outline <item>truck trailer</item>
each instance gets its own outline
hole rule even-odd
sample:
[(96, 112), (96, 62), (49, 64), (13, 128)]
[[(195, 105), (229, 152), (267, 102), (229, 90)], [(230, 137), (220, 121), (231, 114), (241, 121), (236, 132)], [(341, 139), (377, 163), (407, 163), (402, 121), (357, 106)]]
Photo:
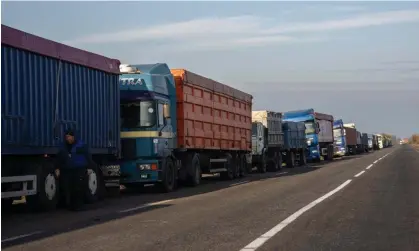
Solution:
[(345, 123), (344, 126), (344, 131), (347, 144), (348, 152), (348, 154), (353, 155), (357, 154), (357, 147), (358, 141), (356, 127), (354, 123)]
[(303, 122), (282, 122), (282, 114), (278, 112), (263, 110), (261, 111), (252, 111), (252, 167), (256, 166), (259, 172), (263, 173), (267, 170), (272, 171), (277, 171), (282, 167), (283, 159), (288, 167), (295, 167), (296, 158), (300, 165), (306, 165), (306, 159), (305, 126)]
[(119, 61), (61, 44), (6, 26), (2, 24), (2, 57), (1, 61), (2, 67), (1, 81), (2, 107), (1, 145), (2, 151), (2, 203), (12, 204), (14, 200), (25, 196), (27, 204), (35, 209), (51, 210), (55, 208), (60, 198), (59, 174), (56, 157), (63, 143), (64, 131), (70, 129), (76, 131), (77, 137), (87, 143), (96, 165), (88, 171), (88, 190), (85, 197), (86, 201), (94, 201), (101, 198), (106, 187), (119, 190), (119, 167), (118, 163), (119, 145), (119, 89), (118, 85), (119, 69)]
[(307, 143), (309, 151), (308, 156), (308, 160), (316, 161), (320, 161), (322, 157), (327, 160), (333, 160), (334, 151), (333, 120), (334, 122), (333, 116), (321, 113), (315, 112), (314, 109), (307, 109), (303, 110), (299, 110), (286, 112), (283, 115), (283, 121), (305, 122)]
[(133, 185), (158, 184), (164, 192), (169, 192), (174, 190), (178, 181), (185, 182), (192, 186), (200, 185), (202, 173), (211, 174), (220, 173), (223, 178), (230, 179), (245, 175), (251, 168), (251, 136), (252, 122), (251, 118), (252, 96), (248, 94), (184, 69), (169, 69), (168, 65), (159, 63), (152, 65), (122, 65), (121, 70), (121, 91), (126, 92), (121, 97), (121, 104), (123, 125), (121, 129), (122, 147), (124, 162), (121, 166), (121, 183), (127, 186)]

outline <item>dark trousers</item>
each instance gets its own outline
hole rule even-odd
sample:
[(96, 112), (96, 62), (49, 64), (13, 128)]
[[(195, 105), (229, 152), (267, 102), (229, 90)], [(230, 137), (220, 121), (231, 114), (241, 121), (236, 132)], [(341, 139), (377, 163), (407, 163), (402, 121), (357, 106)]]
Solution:
[(75, 210), (79, 209), (84, 204), (84, 200), (87, 187), (87, 168), (75, 168), (73, 169), (63, 169), (61, 172), (61, 182), (64, 194), (66, 205), (70, 210)]

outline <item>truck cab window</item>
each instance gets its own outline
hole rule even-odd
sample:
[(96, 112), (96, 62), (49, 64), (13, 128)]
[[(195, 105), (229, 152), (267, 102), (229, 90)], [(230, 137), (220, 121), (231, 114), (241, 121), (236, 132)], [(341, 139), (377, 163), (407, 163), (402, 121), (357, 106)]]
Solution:
[(121, 104), (120, 109), (121, 107), (121, 126), (125, 128), (146, 128), (154, 126), (156, 123), (156, 106), (155, 101), (139, 101), (135, 102), (129, 102)]

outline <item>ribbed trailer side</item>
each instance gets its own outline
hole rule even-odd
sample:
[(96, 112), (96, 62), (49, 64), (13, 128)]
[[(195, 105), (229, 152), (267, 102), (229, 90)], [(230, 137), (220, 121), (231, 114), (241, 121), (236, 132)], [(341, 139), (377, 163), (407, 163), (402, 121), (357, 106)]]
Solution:
[(183, 69), (172, 69), (171, 71), (175, 79), (177, 96), (177, 120), (178, 144), (180, 148), (197, 149), (207, 149), (230, 150), (251, 151), (251, 128), (252, 124), (251, 119), (252, 96), (223, 84)]
[[(89, 53), (66, 46), (6, 27), (2, 25), (2, 84), (1, 88), (2, 94), (2, 154), (26, 155), (47, 154), (55, 154), (62, 140), (64, 130), (68, 128), (76, 128), (80, 137), (90, 146), (93, 154), (100, 154), (117, 153), (119, 146), (119, 103), (118, 72), (112, 71), (112, 67), (118, 67), (119, 61), (107, 59), (94, 63), (94, 59), (99, 56), (94, 54), (93, 58), (82, 61)], [(108, 61), (108, 69), (99, 62)]]

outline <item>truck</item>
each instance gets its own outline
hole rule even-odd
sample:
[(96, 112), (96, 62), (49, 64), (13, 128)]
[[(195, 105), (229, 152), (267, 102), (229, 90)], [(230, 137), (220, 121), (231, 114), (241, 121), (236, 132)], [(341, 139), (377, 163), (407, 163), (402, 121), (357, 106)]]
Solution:
[(382, 133), (381, 136), (382, 134), (383, 142), (383, 148), (387, 148), (390, 147), (391, 141), (391, 135), (386, 133)]
[(367, 152), (373, 151), (374, 149), (374, 135), (372, 134), (367, 134), (368, 143)]
[(347, 151), (349, 155), (353, 155), (357, 154), (357, 145), (358, 141), (357, 138), (357, 134), (356, 127), (354, 123), (346, 123), (342, 126), (344, 126), (344, 132), (346, 140), (347, 146)]
[(372, 134), (372, 140), (373, 146), (373, 150), (379, 150), (379, 147), (378, 138), (377, 134)]
[(171, 69), (164, 62), (154, 64), (123, 64), (120, 69), (122, 124), (121, 128), (122, 148), (121, 183), (125, 186), (142, 186), (146, 184), (154, 184), (160, 187), (162, 192), (170, 192), (177, 188), (178, 181), (192, 186), (198, 186), (201, 182), (202, 174), (219, 174), (226, 179), (234, 179), (241, 176), (245, 176), (251, 168), (252, 158), (251, 151), (252, 109), (252, 99), (251, 95), (184, 69)]
[(398, 141), (397, 136), (393, 135), (392, 134), (391, 141), (391, 145), (394, 146), (398, 144), (399, 144), (399, 139)]
[(343, 156), (347, 155), (348, 151), (348, 149), (345, 132), (344, 125), (342, 119), (338, 119), (333, 122), (333, 127), (334, 143), (335, 147), (334, 148), (334, 156), (342, 157)]
[(263, 173), (267, 171), (278, 171), (282, 166), (284, 159), (287, 167), (293, 168), (297, 158), (300, 165), (306, 165), (306, 159), (305, 126), (303, 122), (282, 122), (282, 114), (279, 112), (264, 110), (252, 111), (252, 167), (256, 166), (259, 172)]
[(369, 138), (367, 133), (362, 133), (361, 138), (361, 140), (364, 152), (369, 152)]
[(315, 112), (313, 108), (309, 109), (290, 111), (283, 113), (283, 121), (305, 122), (306, 132), (306, 136), (307, 144), (309, 152), (307, 158), (310, 161), (320, 161), (322, 157), (327, 160), (333, 160), (334, 149), (333, 123), (334, 119), (332, 115)]
[(378, 145), (377, 150), (383, 149), (384, 145), (383, 144), (383, 136), (380, 134), (376, 134)]
[(77, 137), (88, 145), (95, 164), (88, 168), (88, 188), (84, 197), (88, 203), (103, 198), (107, 189), (119, 191), (119, 91), (118, 82), (120, 61), (71, 47), (3, 25), (1, 29), (2, 65), (1, 83), (2, 115), (1, 132), (2, 164), (1, 169), (2, 179), (2, 204), (11, 205), (14, 200), (24, 198), (30, 207), (37, 210), (53, 210), (60, 200), (59, 168), (56, 158), (63, 143), (64, 133), (68, 128), (76, 131)]
[(282, 129), (282, 113), (264, 110), (262, 111), (252, 111), (252, 167), (256, 166), (259, 172), (264, 173), (267, 171), (278, 171), (282, 166), (282, 156), (281, 151), (284, 147), (284, 135)]

